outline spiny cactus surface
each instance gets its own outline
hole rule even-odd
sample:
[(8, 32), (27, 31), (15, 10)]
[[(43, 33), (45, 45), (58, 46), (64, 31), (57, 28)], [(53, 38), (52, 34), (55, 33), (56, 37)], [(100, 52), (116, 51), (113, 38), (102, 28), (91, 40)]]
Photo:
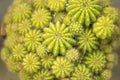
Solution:
[(21, 80), (110, 80), (112, 75), (111, 70), (116, 63), (117, 59), (116, 53), (114, 55), (113, 49), (115, 45), (115, 41), (120, 37), (119, 32), (120, 29), (118, 23), (118, 14), (119, 14), (117, 9), (111, 6), (109, 0), (14, 0), (12, 5), (9, 8), (3, 21), (6, 26), (6, 33), (7, 37), (4, 43), (4, 46), (1, 52), (1, 57), (7, 66), (10, 71), (18, 73)]

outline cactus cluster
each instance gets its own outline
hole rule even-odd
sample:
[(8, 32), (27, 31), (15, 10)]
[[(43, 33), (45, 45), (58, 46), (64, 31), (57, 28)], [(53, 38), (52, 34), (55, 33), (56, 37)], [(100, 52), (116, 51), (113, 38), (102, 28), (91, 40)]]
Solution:
[(7, 36), (4, 42), (4, 46), (1, 52), (1, 57), (7, 66), (10, 71), (18, 73), (21, 80), (109, 80), (112, 75), (111, 70), (116, 63), (117, 59), (117, 55), (113, 51), (114, 45), (116, 39), (120, 38), (120, 29), (117, 21), (119, 20), (118, 16), (119, 12), (117, 9), (111, 6), (109, 0), (14, 0), (12, 5), (9, 8), (3, 21), (6, 26), (6, 34)]

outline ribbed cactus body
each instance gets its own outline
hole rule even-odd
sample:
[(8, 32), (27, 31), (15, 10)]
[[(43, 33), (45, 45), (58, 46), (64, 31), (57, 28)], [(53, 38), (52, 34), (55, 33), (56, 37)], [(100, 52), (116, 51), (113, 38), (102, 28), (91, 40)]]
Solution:
[(32, 73), (37, 72), (38, 69), (40, 69), (40, 64), (39, 57), (35, 54), (31, 53), (27, 55), (26, 56), (23, 60), (23, 64), (22, 62), (24, 70), (27, 72)]
[(91, 73), (90, 73), (88, 68), (84, 65), (79, 65), (75, 67), (75, 71), (72, 76), (71, 79), (72, 80), (90, 80)]
[(97, 17), (100, 15), (101, 7), (98, 3), (98, 1), (96, 0), (70, 0), (68, 1), (69, 5), (67, 8), (68, 14), (71, 16), (73, 17), (71, 17), (73, 21), (74, 21), (74, 20), (82, 23), (83, 25), (88, 26), (91, 24), (89, 23), (96, 21)]
[(51, 11), (56, 11), (56, 12), (64, 10), (67, 2), (67, 0), (48, 0), (48, 7), (49, 7)]
[(30, 16), (32, 12), (32, 8), (29, 4), (23, 3), (23, 4), (16, 6), (13, 10), (13, 21), (16, 22), (20, 22), (25, 19), (28, 18), (30, 18)]
[(44, 38), (43, 44), (45, 44), (48, 48), (49, 50), (53, 52), (54, 55), (63, 54), (65, 54), (65, 51), (70, 48), (72, 48), (72, 44), (73, 46), (75, 44), (75, 40), (73, 38), (71, 33), (69, 33), (69, 30), (64, 23), (62, 24), (59, 22), (55, 23), (57, 24), (50, 23), (50, 26), (49, 27), (44, 29), (44, 33), (42, 37)]
[(110, 6), (109, 0), (14, 0), (13, 3), (8, 10), (3, 22), (6, 28), (6, 39), (4, 42), (4, 46), (1, 52), (1, 57), (6, 64), (9, 70), (18, 73), (21, 80), (109, 80), (111, 76), (111, 70), (117, 63), (118, 57), (113, 51), (118, 45), (117, 40), (118, 42), (120, 35), (119, 29), (120, 21), (118, 17), (118, 10), (115, 8)]

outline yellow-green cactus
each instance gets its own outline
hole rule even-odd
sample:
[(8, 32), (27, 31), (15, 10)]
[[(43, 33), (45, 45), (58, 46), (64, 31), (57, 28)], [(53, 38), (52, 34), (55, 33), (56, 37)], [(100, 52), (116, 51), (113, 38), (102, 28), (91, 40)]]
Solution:
[(56, 58), (57, 59), (53, 62), (52, 71), (55, 76), (56, 75), (57, 78), (64, 78), (68, 76), (70, 76), (70, 75), (73, 70), (73, 65), (74, 67), (73, 63), (72, 63), (67, 59), (63, 57), (60, 57)]
[(9, 49), (7, 48), (3, 48), (1, 52), (2, 54), (1, 53), (1, 58), (3, 61), (7, 61), (8, 57), (9, 59), (10, 54), (11, 54)]
[(9, 35), (4, 43), (9, 49), (12, 49), (16, 43), (17, 44), (19, 42), (19, 38), (18, 40), (19, 36), (19, 35), (14, 33), (10, 33), (10, 35)]
[(50, 68), (51, 68), (52, 64), (53, 66), (53, 61), (56, 59), (54, 57), (50, 55), (47, 55), (41, 59), (42, 66), (47, 69)]
[(114, 52), (114, 47), (117, 48), (118, 44), (117, 42), (119, 37), (120, 29), (120, 22), (118, 10), (110, 5), (110, 0), (13, 0), (12, 5), (8, 8), (8, 12), (7, 12), (3, 21), (3, 26), (5, 26), (6, 38), (4, 42), (4, 46), (1, 52), (1, 57), (7, 66), (10, 71), (18, 73), (21, 80), (110, 80), (112, 68), (117, 64), (118, 57)]
[(48, 0), (48, 6), (52, 11), (56, 11), (56, 12), (64, 10), (67, 2), (67, 0)]
[(44, 43), (52, 53), (53, 52), (54, 55), (63, 54), (65, 54), (65, 51), (70, 48), (71, 48), (73, 47), (71, 46), (75, 44), (75, 40), (73, 38), (71, 33), (69, 33), (69, 29), (68, 28), (64, 23), (62, 25), (60, 22), (56, 22), (56, 24), (50, 23), (49, 27), (44, 29), (44, 33), (42, 37), (46, 40), (43, 41), (43, 45)]
[(72, 74), (71, 80), (91, 80), (90, 75), (91, 77), (91, 74), (89, 70), (85, 65), (80, 65), (80, 63), (77, 67), (76, 65), (74, 72)]
[(73, 35), (77, 36), (75, 35), (81, 35), (81, 34), (83, 31), (83, 27), (80, 23), (76, 22), (72, 22), (70, 25), (70, 31)]
[[(28, 50), (35, 51), (38, 45), (42, 44), (40, 43), (41, 39), (41, 35), (39, 34), (41, 34), (39, 30), (32, 30), (30, 31), (29, 32), (25, 34), (24, 43), (25, 41), (25, 46), (26, 46)], [(34, 42), (33, 43), (33, 41), (34, 41)]]
[(32, 21), (32, 25), (38, 28), (42, 28), (48, 26), (49, 23), (51, 19), (51, 14), (48, 10), (44, 9), (39, 9), (37, 10), (33, 13), (31, 21)]
[(96, 35), (98, 38), (104, 39), (110, 37), (111, 37), (111, 36), (114, 31), (114, 27), (115, 27), (113, 23), (113, 19), (112, 21), (109, 17), (101, 16), (103, 17), (100, 17), (96, 23), (95, 23), (93, 27), (93, 31)]
[(18, 25), (18, 30), (20, 34), (25, 34), (30, 31), (31, 27), (32, 27), (31, 22), (29, 19), (25, 19), (27, 20), (24, 20), (20, 23)]
[(83, 33), (79, 35), (78, 40), (78, 48), (82, 50), (84, 52), (89, 51), (90, 52), (97, 47), (98, 42), (96, 37), (91, 30), (84, 30), (86, 31), (82, 32)]
[(19, 73), (19, 77), (23, 80), (32, 80), (31, 75), (27, 74), (27, 72), (23, 70), (22, 69)]
[(33, 0), (34, 6), (36, 8), (43, 8), (47, 7), (47, 1), (49, 0)]
[(40, 70), (40, 63), (41, 65), (39, 58), (36, 54), (32, 53), (31, 53), (27, 55), (26, 56), (23, 60), (23, 64), (22, 62), (24, 70), (30, 73), (38, 72), (37, 71), (39, 68)]
[(101, 79), (104, 80), (109, 80), (111, 78), (112, 74), (112, 72), (111, 71), (106, 69), (107, 70), (104, 70), (101, 74)]
[(82, 54), (80, 53), (79, 52), (77, 49), (71, 49), (67, 51), (65, 55), (66, 58), (71, 61), (78, 61), (80, 58)]
[[(110, 19), (111, 19), (115, 22), (118, 18), (118, 16), (119, 14), (117, 9), (113, 7), (106, 7), (103, 12), (104, 12), (104, 15), (110, 17)], [(113, 14), (110, 13), (111, 11), (112, 13)]]
[(85, 63), (88, 67), (88, 68), (92, 69), (90, 70), (94, 72), (97, 73), (102, 70), (105, 66), (106, 61), (105, 56), (102, 52), (98, 51), (94, 52), (92, 52), (92, 53), (87, 55), (86, 57), (85, 55)]
[(48, 52), (47, 48), (43, 45), (41, 45), (43, 44), (39, 45), (36, 49), (37, 56), (38, 54), (40, 58), (41, 56), (41, 58), (46, 56)]
[(95, 76), (94, 75), (93, 80), (101, 80), (100, 76)]
[(54, 76), (52, 75), (50, 71), (46, 70), (41, 70), (41, 71), (37, 73), (34, 77), (34, 80), (54, 80)]
[(32, 13), (32, 9), (30, 5), (25, 3), (21, 4), (17, 6), (13, 9), (13, 21), (16, 22), (21, 22), (21, 21), (26, 19), (29, 18), (30, 18), (30, 14)]
[(25, 48), (22, 44), (18, 44), (14, 46), (13, 52), (13, 56), (17, 62), (18, 61), (19, 61), (23, 59), (27, 53), (26, 49)]
[(15, 58), (13, 56), (9, 56), (6, 62), (8, 70), (10, 70), (12, 72), (19, 72), (20, 71), (22, 67), (21, 66), (22, 64), (13, 59)]
[[(6, 32), (8, 35), (11, 35), (12, 34), (11, 32), (12, 31), (12, 32), (17, 32), (18, 31), (18, 24), (16, 23), (15, 24), (9, 24), (9, 25), (7, 25), (7, 29), (6, 29)], [(13, 33), (13, 34), (15, 34)]]
[(101, 13), (100, 12), (102, 8), (101, 7), (103, 6), (99, 5), (97, 0), (69, 0), (68, 3), (69, 4), (67, 8), (68, 13), (71, 17), (73, 21), (74, 20), (80, 22), (85, 25), (88, 26), (91, 24), (89, 23), (96, 21), (96, 19)]
[(55, 22), (57, 22), (58, 21), (62, 23), (64, 21), (64, 17), (66, 17), (66, 13), (64, 12), (57, 12), (53, 15), (54, 21)]

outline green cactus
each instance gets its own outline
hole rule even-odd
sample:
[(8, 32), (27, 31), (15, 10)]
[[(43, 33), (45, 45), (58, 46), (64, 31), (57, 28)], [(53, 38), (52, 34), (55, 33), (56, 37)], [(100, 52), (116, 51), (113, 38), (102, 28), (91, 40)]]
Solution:
[(85, 63), (88, 67), (88, 68), (92, 69), (90, 70), (92, 71), (96, 73), (97, 73), (102, 70), (105, 66), (106, 61), (105, 56), (102, 52), (98, 51), (94, 52), (91, 53), (93, 54), (87, 54), (89, 55), (85, 56)]
[(90, 52), (94, 49), (95, 49), (98, 43), (96, 36), (93, 34), (91, 30), (85, 30), (80, 36), (79, 34), (78, 41), (78, 48), (82, 50), (84, 52), (89, 51)]
[(43, 45), (44, 43), (52, 53), (53, 52), (54, 55), (58, 55), (60, 53), (61, 54), (65, 54), (65, 51), (70, 48), (72, 48), (72, 45), (75, 44), (75, 40), (73, 38), (71, 33), (69, 33), (69, 27), (68, 29), (64, 23), (62, 24), (59, 22), (55, 23), (57, 24), (50, 23), (50, 24), (49, 28), (44, 28), (44, 33), (42, 37), (46, 40), (43, 41)]
[(41, 70), (41, 71), (36, 74), (35, 73), (34, 80), (54, 80), (54, 76), (52, 75), (50, 71), (46, 70)]
[(13, 21), (12, 13), (13, 11), (13, 5), (12, 5), (8, 8), (8, 12), (6, 14), (6, 16), (5, 16), (3, 21), (6, 23), (12, 23)]
[(74, 36), (79, 35), (83, 32), (83, 27), (80, 23), (76, 22), (74, 22), (70, 24), (70, 31)]
[(22, 62), (24, 70), (30, 73), (38, 72), (37, 71), (39, 68), (40, 70), (40, 63), (41, 65), (39, 58), (36, 54), (31, 53), (27, 55), (26, 56), (23, 60), (23, 64)]
[(1, 53), (1, 58), (3, 61), (7, 61), (8, 57), (9, 59), (10, 54), (11, 54), (9, 49), (5, 47), (6, 48), (3, 48), (1, 52), (2, 54)]
[(50, 69), (53, 64), (54, 59), (55, 60), (53, 56), (49, 55), (46, 55), (45, 57), (41, 59), (42, 66), (47, 69), (48, 69), (49, 67)]
[(58, 21), (62, 23), (64, 21), (64, 17), (66, 17), (66, 13), (64, 12), (57, 12), (53, 15), (54, 21), (55, 22), (57, 22)]
[(65, 78), (66, 76), (70, 76), (70, 74), (73, 70), (73, 64), (71, 63), (72, 62), (67, 59), (63, 57), (59, 57), (57, 58), (56, 59), (53, 63), (52, 70), (53, 74), (55, 74), (57, 78)]
[(63, 18), (63, 22), (67, 25), (70, 25), (71, 23), (71, 17), (68, 15), (66, 15), (64, 19)]
[[(94, 34), (95, 33), (98, 38), (104, 39), (110, 37), (111, 37), (111, 36), (114, 31), (114, 27), (115, 27), (113, 23), (113, 20), (112, 20), (108, 17), (103, 16), (97, 19), (99, 20), (94, 24), (93, 29)], [(104, 34), (103, 35), (103, 33), (104, 33)]]
[(24, 3), (22, 4), (21, 4), (17, 6), (13, 9), (13, 21), (16, 22), (22, 22), (20, 21), (27, 19), (28, 17), (29, 19), (32, 12), (32, 7), (28, 4)]
[(71, 61), (78, 61), (80, 58), (82, 54), (81, 55), (77, 49), (71, 49), (67, 51), (65, 55), (66, 58)]
[(104, 7), (102, 8), (109, 7), (111, 5), (111, 1), (109, 0), (100, 0), (100, 4)]
[[(16, 22), (15, 24), (11, 24), (7, 25), (6, 33), (8, 33), (8, 35), (12, 35), (10, 33), (12, 32), (10, 31), (15, 32), (19, 31), (18, 30), (18, 24)], [(12, 34), (14, 34), (13, 32)]]
[(24, 20), (20, 23), (18, 25), (18, 29), (19, 33), (24, 35), (25, 34), (30, 31), (31, 27), (32, 29), (31, 21), (29, 19), (25, 19), (27, 20)]
[(42, 58), (46, 56), (48, 51), (45, 46), (41, 44), (42, 45), (39, 45), (36, 49), (37, 56), (38, 55), (40, 55), (38, 56)]
[(67, 0), (57, 0), (59, 1), (55, 0), (48, 0), (48, 6), (51, 10), (52, 11), (56, 11), (56, 12), (64, 10), (67, 2)]
[(15, 58), (13, 56), (9, 56), (6, 62), (8, 70), (10, 70), (12, 72), (19, 72), (21, 70), (22, 66), (21, 67), (22, 64), (13, 59)]
[(74, 72), (72, 74), (71, 80), (91, 80), (90, 75), (91, 77), (91, 74), (89, 70), (85, 65), (80, 65), (80, 63), (77, 67), (76, 65)]
[(86, 26), (89, 26), (91, 22), (97, 21), (96, 20), (96, 19), (101, 13), (100, 12), (102, 8), (102, 6), (98, 4), (98, 1), (96, 0), (69, 0), (68, 3), (69, 4), (67, 8), (68, 13), (71, 17), (73, 21), (74, 20), (80, 22)]
[[(35, 51), (38, 45), (42, 44), (40, 43), (41, 39), (41, 35), (39, 34), (41, 34), (39, 30), (32, 30), (30, 31), (29, 32), (25, 34), (24, 43), (25, 41), (25, 46), (26, 46), (28, 50)], [(33, 41), (34, 41), (34, 42), (33, 43)]]
[(99, 76), (95, 76), (94, 75), (93, 80), (101, 80), (101, 77)]
[(51, 15), (49, 11), (45, 9), (39, 9), (37, 10), (33, 13), (31, 21), (32, 21), (32, 25), (38, 28), (42, 28), (48, 26), (49, 23), (51, 19)]
[(19, 38), (18, 34), (13, 33), (9, 33), (11, 34), (7, 37), (5, 42), (3, 43), (10, 49), (12, 49), (14, 46), (15, 45), (18, 43), (18, 36)]
[(34, 7), (38, 9), (39, 8), (43, 8), (47, 7), (47, 0), (33, 0), (34, 6)]
[(23, 59), (27, 53), (27, 52), (23, 46), (22, 44), (18, 44), (14, 46), (13, 52), (13, 56), (17, 62), (18, 61), (19, 61)]
[(104, 70), (101, 74), (101, 79), (104, 80), (109, 80), (111, 78), (112, 74), (112, 72), (111, 71), (106, 69), (107, 70)]
[(21, 80), (32, 80), (31, 75), (27, 74), (27, 72), (23, 70), (22, 69), (19, 73), (19, 78), (20, 76)]
[[(119, 16), (118, 11), (116, 8), (112, 7), (106, 7), (103, 12), (104, 12), (104, 15), (107, 16), (114, 21), (116, 21), (118, 18), (118, 14)], [(112, 12), (112, 14), (109, 13)]]
[(118, 43), (120, 35), (120, 27), (119, 10), (111, 6), (109, 0), (14, 0), (12, 4), (8, 9), (8, 11), (5, 16), (3, 22), (5, 24), (6, 34), (6, 39), (4, 42), (4, 46), (1, 52), (1, 56), (2, 60), (6, 63), (8, 70), (18, 73), (21, 80), (110, 80), (112, 75), (111, 71), (113, 67), (117, 64), (118, 58), (114, 50), (119, 46)]

